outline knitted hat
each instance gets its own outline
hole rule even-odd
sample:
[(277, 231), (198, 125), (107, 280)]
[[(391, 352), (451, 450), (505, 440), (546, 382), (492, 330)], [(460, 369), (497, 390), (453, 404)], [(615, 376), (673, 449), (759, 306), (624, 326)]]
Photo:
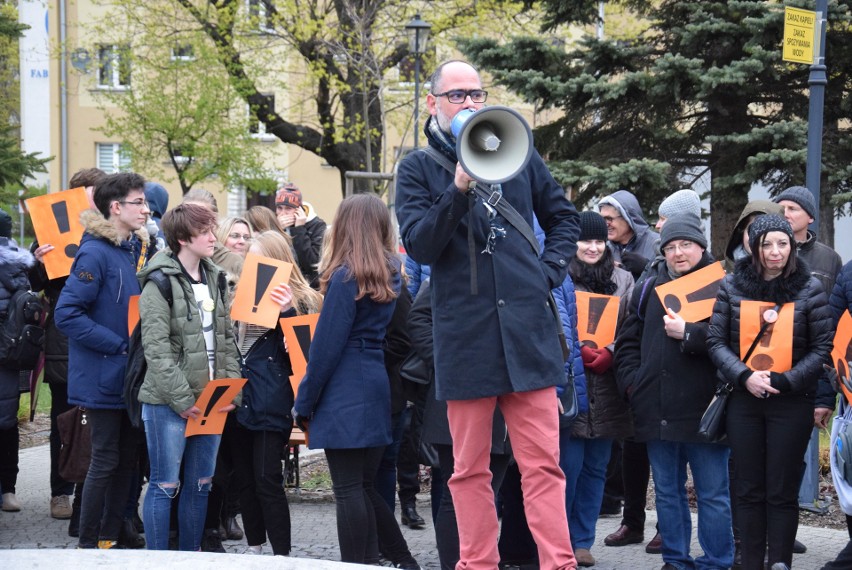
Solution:
[(772, 200), (776, 203), (786, 200), (795, 202), (805, 210), (811, 218), (815, 218), (816, 206), (815, 200), (810, 190), (802, 186), (794, 186), (786, 189)]
[(598, 240), (603, 241), (607, 241), (607, 228), (606, 223), (601, 215), (593, 211), (584, 211), (580, 213), (580, 232), (578, 240), (583, 241)]
[(701, 222), (699, 217), (693, 214), (687, 213), (682, 213), (667, 220), (661, 231), (660, 246), (661, 249), (670, 242), (677, 239), (693, 241), (706, 250), (708, 244), (705, 236), (701, 228)]
[(282, 186), (276, 193), (276, 206), (286, 206), (290, 208), (298, 208), (302, 206), (302, 195), (296, 184), (288, 183)]
[(12, 226), (12, 219), (10, 215), (6, 212), (0, 208), (0, 237), (11, 238)]
[(788, 235), (792, 243), (795, 243), (793, 231), (789, 223), (786, 219), (776, 214), (766, 214), (756, 218), (749, 228), (749, 240), (751, 244), (756, 244), (761, 236), (769, 232), (775, 231), (782, 232)]
[(658, 209), (659, 216), (667, 219), (682, 213), (691, 213), (700, 218), (701, 214), (701, 204), (700, 199), (697, 193), (690, 189), (682, 189), (668, 196), (660, 205)]

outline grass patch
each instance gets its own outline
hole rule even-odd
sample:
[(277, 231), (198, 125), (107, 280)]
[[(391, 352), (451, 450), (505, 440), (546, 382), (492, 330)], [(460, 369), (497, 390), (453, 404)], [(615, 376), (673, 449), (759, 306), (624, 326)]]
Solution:
[[(51, 402), (51, 389), (40, 380), (38, 388), (38, 397), (36, 411), (37, 414), (50, 414)], [(28, 392), (21, 394), (18, 413), (18, 417), (20, 421), (28, 421), (30, 412), (31, 394)]]
[(330, 474), (327, 472), (319, 472), (306, 479), (302, 479), (300, 482), (300, 487), (307, 490), (330, 489), (332, 485)]

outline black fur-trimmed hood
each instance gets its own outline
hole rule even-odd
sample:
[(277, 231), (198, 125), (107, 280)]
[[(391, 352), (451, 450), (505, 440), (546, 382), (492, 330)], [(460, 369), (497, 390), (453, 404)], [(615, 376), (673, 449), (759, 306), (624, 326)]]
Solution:
[(811, 276), (810, 271), (805, 262), (801, 258), (797, 258), (797, 270), (788, 278), (780, 277), (770, 280), (766, 280), (756, 273), (750, 256), (740, 260), (736, 263), (733, 281), (735, 285), (744, 296), (751, 299), (774, 302), (778, 304), (784, 304), (795, 300), (798, 294), (806, 288)]

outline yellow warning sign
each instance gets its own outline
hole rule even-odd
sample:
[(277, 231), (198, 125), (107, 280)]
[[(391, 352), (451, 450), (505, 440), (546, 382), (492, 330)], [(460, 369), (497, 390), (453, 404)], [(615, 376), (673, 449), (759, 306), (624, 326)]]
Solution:
[(817, 12), (788, 7), (785, 8), (784, 33), (782, 59), (789, 62), (809, 64), (814, 64), (816, 22), (817, 18)]

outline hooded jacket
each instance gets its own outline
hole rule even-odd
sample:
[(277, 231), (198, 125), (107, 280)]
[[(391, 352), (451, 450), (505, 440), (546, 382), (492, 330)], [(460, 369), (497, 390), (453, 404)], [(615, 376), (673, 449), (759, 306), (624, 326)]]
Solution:
[(746, 205), (739, 217), (732, 232), (725, 250), (725, 255), (726, 259), (725, 266), (727, 272), (733, 272), (735, 263), (744, 256), (748, 255), (743, 248), (743, 234), (745, 227), (745, 222), (749, 216), (756, 213), (767, 214), (774, 214), (783, 215), (783, 208), (777, 204), (769, 200), (752, 200)]
[(737, 263), (734, 274), (725, 278), (718, 293), (711, 320), (707, 341), (709, 353), (720, 374), (738, 390), (746, 390), (745, 382), (752, 372), (740, 358), (740, 309), (742, 300), (754, 300), (782, 304), (795, 303), (793, 331), (792, 360), (793, 368), (783, 373), (784, 381), (781, 386), (776, 386), (783, 394), (804, 394), (813, 400), (818, 379), (822, 372), (822, 365), (830, 362), (834, 327), (831, 311), (827, 303), (827, 298), (816, 278), (812, 277), (806, 263), (799, 261), (796, 272), (787, 278), (780, 277), (767, 281), (757, 274), (750, 259), (744, 259)]
[(136, 274), (142, 256), (147, 255), (149, 239), (147, 231), (142, 227), (127, 239), (120, 237), (114, 225), (95, 210), (86, 210), (80, 216), (85, 230), (79, 248), (56, 307), (55, 320), (57, 327), (69, 338), (68, 403), (94, 409), (124, 409), (123, 392), (128, 345), (128, 308), (130, 297), (141, 293)]
[[(27, 276), (28, 270), (34, 263), (34, 257), (25, 249), (18, 248), (14, 240), (6, 237), (0, 237), (0, 314), (6, 313), (12, 295), (17, 291), (29, 289), (30, 285)], [(19, 392), (18, 371), (0, 368), (0, 429), (6, 429), (16, 425), (18, 408)]]
[[(139, 304), (141, 319), (141, 336), (148, 367), (145, 379), (139, 391), (139, 401), (150, 404), (168, 405), (178, 415), (193, 406), (210, 379), (207, 348), (202, 328), (202, 322), (190, 281), (171, 252), (167, 250), (155, 256), (138, 277), (142, 292)], [(207, 259), (201, 259), (201, 266), (211, 297), (215, 303), (213, 322), (216, 346), (215, 353), (214, 378), (242, 378), (232, 324), (227, 311), (227, 299), (222, 299), (218, 282), (222, 270)], [(173, 302), (170, 307), (157, 287), (149, 278), (151, 272), (158, 269), (170, 278)], [(239, 398), (233, 402), (239, 406)]]
[(607, 242), (614, 255), (615, 261), (621, 262), (623, 253), (635, 253), (648, 260), (654, 259), (656, 255), (656, 245), (659, 239), (659, 235), (653, 231), (643, 217), (642, 210), (635, 196), (627, 190), (619, 190), (599, 201), (598, 207), (606, 205), (614, 207), (630, 226), (635, 234), (627, 244), (620, 244), (609, 241)]
[(303, 202), (302, 206), (307, 216), (307, 222), (301, 226), (295, 226), (288, 228), (293, 242), (293, 246), (299, 267), (303, 275), (312, 287), (316, 287), (318, 276), (317, 265), (320, 259), (323, 239), (327, 228), (327, 223), (318, 217), (313, 207), (308, 202)]

